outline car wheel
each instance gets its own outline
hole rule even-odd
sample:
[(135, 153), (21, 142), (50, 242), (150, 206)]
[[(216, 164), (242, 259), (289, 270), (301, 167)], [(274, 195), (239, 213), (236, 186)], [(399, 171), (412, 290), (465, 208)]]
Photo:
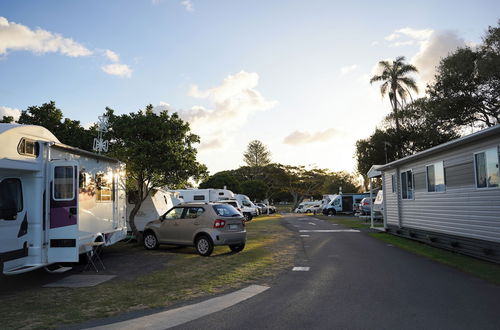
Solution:
[(196, 240), (195, 245), (197, 252), (202, 256), (210, 256), (213, 251), (214, 246), (211, 240), (208, 236), (204, 235), (203, 236), (199, 236)]
[(245, 213), (244, 215), (245, 221), (251, 221), (253, 217), (252, 216), (250, 213)]
[(235, 245), (229, 245), (229, 247), (232, 252), (237, 252), (235, 253), (242, 251), (244, 249), (245, 245), (246, 244), (239, 244)]
[(336, 210), (333, 209), (328, 211), (328, 215), (332, 215), (332, 216), (336, 215)]
[(143, 241), (144, 247), (148, 250), (153, 250), (158, 248), (159, 244), (158, 240), (156, 236), (152, 231), (149, 231), (144, 234)]

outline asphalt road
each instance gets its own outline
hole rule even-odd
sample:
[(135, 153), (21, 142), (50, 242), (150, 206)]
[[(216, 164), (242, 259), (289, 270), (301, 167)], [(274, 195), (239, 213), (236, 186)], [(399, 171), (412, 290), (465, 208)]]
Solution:
[(500, 329), (500, 287), (440, 264), (389, 245), (360, 232), (300, 232), (300, 230), (339, 230), (346, 229), (322, 220), (299, 216), (289, 216), (282, 220), (283, 225), (297, 233), (296, 238), (301, 241), (302, 249), (296, 258), (295, 267), (310, 267), (309, 271), (291, 271), (284, 275), (268, 290), (250, 299), (219, 312), (179, 326), (174, 329), (468, 329)]

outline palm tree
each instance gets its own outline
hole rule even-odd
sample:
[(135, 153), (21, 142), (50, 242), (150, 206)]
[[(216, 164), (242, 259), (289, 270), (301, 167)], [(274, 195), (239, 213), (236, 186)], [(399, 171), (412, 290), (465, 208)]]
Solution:
[(410, 91), (412, 90), (418, 94), (418, 88), (415, 81), (412, 77), (408, 77), (409, 74), (418, 72), (417, 68), (410, 64), (405, 63), (405, 56), (396, 57), (396, 60), (391, 62), (387, 61), (381, 61), (378, 63), (383, 72), (379, 75), (375, 75), (370, 79), (370, 83), (381, 81), (383, 82), (380, 88), (380, 91), (382, 95), (388, 94), (394, 114), (396, 125), (396, 132), (398, 141), (397, 150), (398, 157), (401, 157), (401, 147), (399, 142), (400, 136), (400, 128), (398, 112), (398, 106), (401, 110), (406, 105), (406, 101), (408, 97), (412, 100)]

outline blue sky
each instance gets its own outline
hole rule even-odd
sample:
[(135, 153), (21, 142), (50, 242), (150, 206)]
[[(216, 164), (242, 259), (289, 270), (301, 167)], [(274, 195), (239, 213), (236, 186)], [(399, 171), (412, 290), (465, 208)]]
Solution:
[(243, 164), (242, 153), (250, 140), (259, 139), (269, 146), (275, 162), (310, 165), (337, 170), (354, 171), (354, 142), (370, 134), (389, 110), (388, 102), (380, 97), (377, 86), (370, 86), (368, 81), (378, 61), (403, 55), (420, 69), (422, 74), (416, 77), (423, 86), (432, 79), (433, 69), (440, 58), (459, 46), (477, 44), (488, 25), (497, 25), (500, 1), (422, 1), (407, 3), (399, 1), (272, 1), (175, 0), (113, 1), (7, 1), (0, 4), (0, 113), (9, 114), (53, 99), (67, 117), (91, 124), (107, 105), (120, 113), (136, 111), (150, 103), (161, 109), (177, 111), (192, 124), (193, 131), (202, 137), (198, 159), (208, 165), (210, 172), (235, 168)]

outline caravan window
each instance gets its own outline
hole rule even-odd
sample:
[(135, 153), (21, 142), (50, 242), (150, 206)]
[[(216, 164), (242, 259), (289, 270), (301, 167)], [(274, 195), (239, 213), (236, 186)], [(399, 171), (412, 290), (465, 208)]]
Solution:
[(8, 178), (0, 181), (0, 219), (5, 219), (8, 217), (6, 213), (8, 213), (11, 209), (15, 208), (17, 212), (23, 211), (23, 201), (22, 188), (21, 181), (16, 178)]
[(402, 199), (413, 199), (413, 193), (414, 189), (413, 180), (412, 170), (408, 170), (401, 173), (401, 191)]
[(496, 147), (485, 151), (481, 152), (475, 154), (475, 166), (476, 184), (477, 188), (484, 188), (499, 187), (499, 163), (498, 150)]
[(203, 195), (194, 195), (193, 199), (197, 201), (201, 201), (205, 200), (205, 196)]
[(397, 189), (396, 188), (396, 177), (393, 173), (391, 176), (392, 192), (393, 193), (395, 193)]
[(100, 173), (96, 174), (96, 200), (100, 202), (111, 202), (113, 199), (113, 183), (112, 172), (108, 174), (110, 175), (105, 175), (104, 173)]
[(445, 191), (445, 178), (443, 162), (442, 161), (426, 166), (427, 178), (427, 186), (428, 192), (441, 192)]
[(75, 172), (73, 166), (55, 166), (54, 169), (53, 194), (53, 200), (73, 200), (75, 197), (74, 192), (75, 176), (74, 178)]
[(25, 138), (22, 138), (19, 143), (18, 146), (18, 153), (22, 155), (34, 157), (37, 157), (39, 153), (39, 146), (37, 142), (33, 140)]

